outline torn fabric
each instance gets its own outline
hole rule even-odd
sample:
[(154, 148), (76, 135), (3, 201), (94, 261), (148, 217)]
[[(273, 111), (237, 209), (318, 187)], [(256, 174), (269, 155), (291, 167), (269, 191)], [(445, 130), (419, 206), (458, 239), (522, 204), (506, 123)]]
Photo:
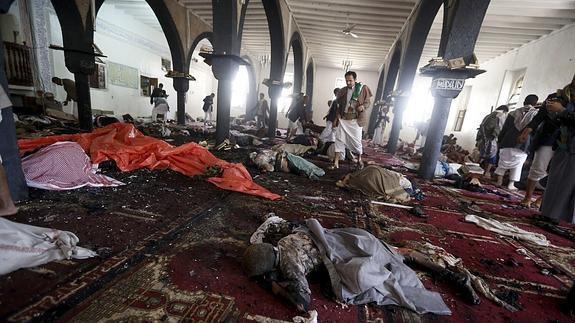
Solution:
[(513, 225), (508, 223), (502, 222), (492, 219), (485, 218), (470, 214), (465, 216), (465, 220), (468, 222), (474, 223), (483, 228), (490, 231), (495, 232), (502, 235), (529, 242), (542, 246), (549, 246), (550, 244), (545, 235), (537, 233), (527, 231), (519, 228)]

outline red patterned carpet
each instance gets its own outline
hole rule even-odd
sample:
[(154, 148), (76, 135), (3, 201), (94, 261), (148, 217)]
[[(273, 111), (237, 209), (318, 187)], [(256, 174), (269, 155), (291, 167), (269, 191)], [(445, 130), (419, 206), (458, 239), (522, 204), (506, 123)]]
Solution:
[[(540, 228), (534, 219), (538, 212), (516, 208), (520, 198), (512, 194), (508, 199), (489, 193), (473, 193), (450, 188), (447, 182), (420, 183), (427, 198), (419, 204), (428, 215), (428, 219), (416, 218), (405, 210), (386, 206), (375, 206), (357, 193), (337, 189), (333, 182), (347, 171), (346, 166), (338, 171), (328, 172), (321, 180), (313, 182), (305, 178), (289, 174), (275, 173), (257, 176), (256, 182), (285, 197), (280, 201), (274, 202), (235, 193), (223, 193), (198, 182), (179, 183), (190, 189), (183, 193), (156, 189), (161, 195), (155, 203), (189, 204), (188, 212), (166, 215), (168, 221), (161, 225), (128, 217), (121, 218), (127, 225), (124, 230), (146, 222), (150, 230), (138, 229), (137, 239), (117, 241), (109, 258), (56, 264), (43, 267), (58, 274), (49, 278), (39, 271), (22, 270), (0, 280), (2, 309), (0, 313), (7, 321), (23, 321), (27, 320), (85, 322), (102, 321), (263, 322), (291, 322), (296, 313), (292, 307), (243, 275), (240, 266), (240, 258), (250, 235), (258, 225), (257, 217), (270, 211), (293, 221), (316, 217), (325, 227), (354, 226), (363, 228), (396, 246), (405, 246), (414, 241), (431, 243), (462, 259), (465, 267), (485, 280), (496, 294), (523, 308), (517, 312), (511, 312), (481, 296), (481, 305), (468, 305), (460, 293), (448, 283), (435, 279), (423, 271), (418, 271), (424, 283), (429, 289), (440, 292), (453, 312), (452, 316), (417, 315), (396, 307), (358, 306), (344, 306), (337, 304), (323, 294), (320, 274), (310, 278), (313, 296), (312, 308), (317, 310), (320, 322), (511, 322), (571, 322), (572, 318), (560, 311), (560, 304), (575, 276), (575, 259), (574, 242)], [(541, 247), (497, 235), (464, 220), (464, 215), (470, 213), (512, 223), (526, 230), (545, 234), (553, 246)], [(75, 227), (84, 246), (106, 246), (101, 225), (91, 230)], [(367, 150), (367, 159), (397, 165), (402, 163), (394, 157)], [(23, 279), (43, 282), (38, 291)], [(101, 219), (119, 218), (108, 213), (100, 215)], [(169, 187), (174, 185), (159, 184), (163, 179), (157, 178), (156, 186)], [(143, 190), (152, 196), (155, 192)], [(319, 166), (327, 165), (317, 160)], [(321, 198), (312, 200), (308, 196)]]

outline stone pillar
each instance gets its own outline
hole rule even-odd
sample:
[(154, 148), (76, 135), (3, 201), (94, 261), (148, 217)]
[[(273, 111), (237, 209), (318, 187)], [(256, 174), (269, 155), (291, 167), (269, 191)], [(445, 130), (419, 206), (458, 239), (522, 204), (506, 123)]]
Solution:
[(472, 0), (466, 1), (448, 0), (446, 4), (448, 8), (444, 23), (438, 56), (443, 57), (444, 64), (436, 64), (432, 62), (421, 69), (422, 75), (433, 77), (431, 89), (435, 99), (435, 103), (427, 134), (422, 160), (419, 171), (420, 176), (427, 180), (432, 180), (440, 152), (441, 144), (445, 130), (452, 99), (456, 97), (463, 88), (465, 79), (477, 76), (485, 71), (470, 67), (474, 63), (473, 58), (474, 47), (486, 12), (491, 0)]
[(48, 14), (46, 9), (49, 5), (49, 0), (27, 0), (30, 8), (31, 16), (31, 25), (35, 60), (38, 68), (38, 72), (39, 88), (47, 92), (54, 92), (53, 84), (51, 81), (52, 73), (51, 62), (50, 64), (48, 45), (49, 47), (48, 20)]
[(70, 73), (74, 73), (78, 106), (78, 118), (81, 130), (92, 131), (92, 116), (89, 81), (89, 77), (94, 71), (96, 67), (93, 51), (93, 40), (94, 34), (91, 13), (91, 7), (87, 1), (64, 1), (52, 0), (51, 2), (55, 9), (62, 29), (65, 64)]
[(240, 47), (240, 39), (238, 33), (238, 9), (238, 1), (212, 0), (213, 26), (214, 54), (212, 58), (212, 69), (214, 76), (218, 79), (216, 133), (216, 146), (229, 137), (230, 119), (230, 111), (232, 91), (232, 83), (238, 69), (238, 62), (243, 60), (238, 56)]
[(212, 60), (212, 69), (214, 76), (218, 79), (217, 106), (216, 129), (216, 146), (229, 138), (230, 120), (230, 112), (232, 92), (232, 83), (237, 72), (238, 68), (238, 62), (234, 61), (233, 56), (223, 55), (220, 57), (214, 57)]
[(423, 154), (419, 170), (419, 174), (424, 180), (433, 180), (437, 162), (439, 159), (442, 142), (450, 110), (452, 99), (451, 97), (446, 97), (439, 95), (435, 96), (435, 101), (433, 110), (429, 125), (424, 147)]
[(219, 144), (229, 138), (230, 122), (230, 110), (232, 93), (232, 79), (218, 79), (217, 109), (216, 124), (217, 125), (216, 134), (216, 144)]
[(269, 122), (268, 129), (268, 137), (272, 140), (274, 140), (276, 136), (276, 132), (278, 119), (278, 99), (280, 98), (282, 90), (282, 85), (275, 85), (271, 84), (268, 93), (270, 100)]
[(429, 180), (433, 179), (436, 166), (439, 159), (442, 142), (450, 110), (452, 100), (457, 97), (463, 88), (466, 79), (477, 75), (485, 71), (482, 70), (464, 68), (451, 70), (447, 67), (433, 68), (422, 67), (422, 74), (425, 76), (432, 76), (433, 78), (431, 89), (432, 94), (435, 98), (435, 102), (427, 133), (422, 159), (419, 170), (419, 175), (424, 179)]
[(387, 145), (387, 152), (391, 154), (395, 154), (397, 150), (399, 136), (402, 127), (403, 113), (407, 104), (410, 98), (406, 96), (398, 96), (395, 100), (393, 111), (394, 117), (393, 115), (393, 120)]
[(181, 125), (185, 125), (186, 103), (186, 94), (189, 89), (189, 80), (185, 78), (173, 78), (173, 86), (177, 93), (177, 109), (176, 114), (177, 124)]
[(93, 125), (91, 105), (90, 89), (89, 80), (89, 75), (82, 73), (74, 73), (74, 75), (76, 90), (78, 110), (78, 119), (81, 130), (90, 131), (93, 129)]

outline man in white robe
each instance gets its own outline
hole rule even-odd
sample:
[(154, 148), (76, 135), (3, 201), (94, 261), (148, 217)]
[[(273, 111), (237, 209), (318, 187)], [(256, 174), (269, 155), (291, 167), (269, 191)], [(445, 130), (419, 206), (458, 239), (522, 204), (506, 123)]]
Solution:
[(339, 168), (339, 160), (345, 156), (345, 148), (349, 149), (353, 153), (358, 153), (358, 166), (361, 168), (363, 164), (361, 156), (363, 152), (362, 145), (362, 127), (359, 121), (364, 119), (362, 114), (369, 108), (370, 100), (372, 94), (370, 90), (366, 85), (356, 82), (357, 74), (352, 71), (348, 71), (345, 76), (347, 86), (339, 90), (337, 98), (339, 108), (337, 115), (337, 128), (335, 132), (335, 153), (334, 165), (330, 168), (335, 169)]
[(162, 119), (164, 123), (167, 119), (167, 115), (169, 110), (169, 106), (167, 101), (164, 97), (159, 97), (155, 99), (155, 105), (152, 111), (152, 121), (158, 121), (158, 116), (162, 114)]
[(517, 190), (514, 183), (520, 180), (522, 167), (528, 156), (527, 152), (531, 143), (528, 141), (521, 143), (518, 140), (523, 130), (531, 121), (537, 113), (537, 109), (533, 107), (538, 103), (538, 96), (531, 94), (525, 97), (524, 106), (509, 113), (498, 138), (499, 154), (498, 168), (494, 171), (497, 176), (497, 185), (502, 186), (503, 177), (506, 171), (509, 170), (509, 182), (507, 188), (511, 190)]

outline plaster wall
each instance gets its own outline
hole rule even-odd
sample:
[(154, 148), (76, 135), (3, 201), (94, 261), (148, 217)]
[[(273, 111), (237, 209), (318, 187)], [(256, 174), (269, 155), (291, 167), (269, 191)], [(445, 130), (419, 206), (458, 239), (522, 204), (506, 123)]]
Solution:
[(6, 14), (0, 15), (0, 34), (3, 41), (11, 42), (15, 42), (21, 45), (24, 40), (21, 25), (20, 18), (20, 14), (19, 10), (18, 1), (14, 1), (10, 7), (8, 12)]

